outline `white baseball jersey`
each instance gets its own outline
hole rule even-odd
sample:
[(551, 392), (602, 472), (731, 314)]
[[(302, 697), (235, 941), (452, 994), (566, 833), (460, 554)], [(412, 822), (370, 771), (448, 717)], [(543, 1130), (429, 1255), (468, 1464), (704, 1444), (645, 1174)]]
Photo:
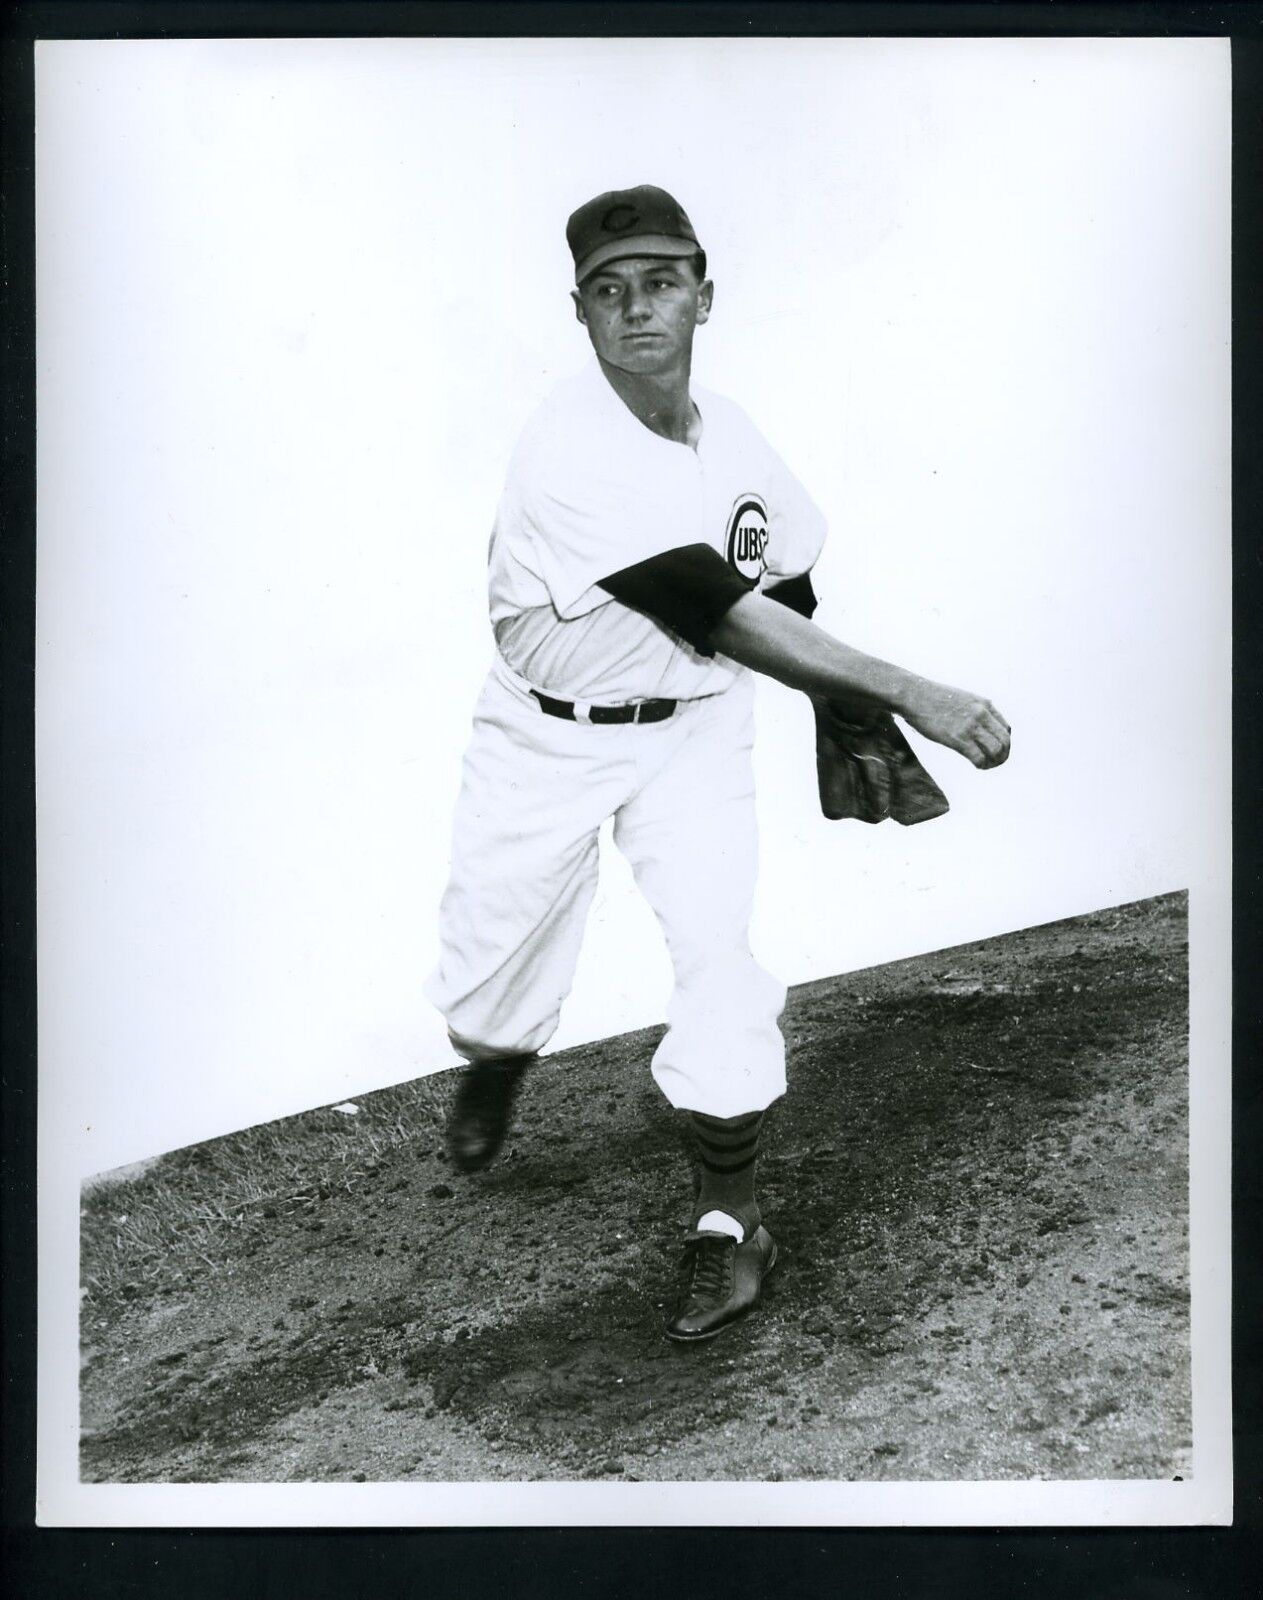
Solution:
[[(490, 610), (499, 651), (475, 713), (453, 831), (451, 873), (440, 914), (441, 959), (427, 986), (459, 1053), (469, 1059), (539, 1052), (552, 1036), (570, 983), (598, 877), (598, 834), (607, 819), (664, 931), (677, 979), (652, 1072), (671, 1105), (725, 1117), (764, 1108), (785, 1091), (785, 1051), (778, 1024), (786, 988), (753, 958), (747, 937), (758, 863), (751, 750), (753, 675), (729, 659), (708, 655), (598, 586), (603, 578), (684, 545), (710, 545), (751, 585), (799, 576), (814, 564), (825, 535), (824, 519), (792, 474), (737, 405), (705, 390), (693, 390), (703, 429), (696, 450), (654, 435), (627, 408), (595, 362), (559, 387), (530, 420), (515, 451), (498, 511), (490, 554)], [(647, 724), (596, 724), (546, 715), (529, 690), (605, 706), (658, 697), (681, 701), (671, 718)]]
[(807, 493), (743, 411), (722, 396), (694, 387), (692, 393), (702, 421), (697, 449), (655, 435), (624, 405), (594, 358), (583, 372), (559, 385), (527, 423), (513, 456), (495, 522), (490, 551), (490, 614), (499, 651), (509, 666), (533, 687), (563, 698), (609, 704), (659, 697), (688, 700), (724, 691), (744, 670), (722, 656), (707, 657), (654, 620), (618, 602), (598, 584), (613, 573), (681, 546), (704, 543), (715, 549), (752, 585), (803, 574), (816, 562), (825, 536), (825, 520)]

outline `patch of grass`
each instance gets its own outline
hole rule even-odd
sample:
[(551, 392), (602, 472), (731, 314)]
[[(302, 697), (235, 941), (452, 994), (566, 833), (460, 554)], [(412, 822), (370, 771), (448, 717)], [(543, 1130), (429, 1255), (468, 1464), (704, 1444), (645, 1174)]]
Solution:
[(350, 1192), (373, 1175), (381, 1154), (408, 1143), (430, 1146), (441, 1133), (451, 1092), (450, 1074), (444, 1073), (357, 1097), (355, 1116), (324, 1107), (164, 1155), (143, 1167), (97, 1178), (84, 1188), (81, 1205), (81, 1290), (85, 1310), (107, 1316), (155, 1286), (177, 1288), (187, 1276), (221, 1270), (282, 1216), (311, 1215), (336, 1191)]

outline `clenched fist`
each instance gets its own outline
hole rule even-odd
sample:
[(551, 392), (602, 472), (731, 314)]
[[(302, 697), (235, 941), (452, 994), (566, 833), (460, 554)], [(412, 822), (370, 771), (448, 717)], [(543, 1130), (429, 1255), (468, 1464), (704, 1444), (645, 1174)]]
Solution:
[(958, 752), (978, 768), (985, 769), (1000, 765), (1008, 758), (1012, 733), (1009, 724), (990, 702), (972, 693), (923, 679), (917, 681), (898, 710), (908, 723), (926, 737)]

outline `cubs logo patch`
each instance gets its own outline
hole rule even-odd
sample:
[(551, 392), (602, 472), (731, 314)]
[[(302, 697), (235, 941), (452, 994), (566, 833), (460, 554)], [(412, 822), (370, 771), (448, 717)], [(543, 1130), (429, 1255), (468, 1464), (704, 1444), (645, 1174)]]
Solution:
[(726, 557), (729, 563), (745, 581), (753, 587), (757, 583), (765, 568), (765, 551), (769, 536), (767, 507), (761, 497), (752, 492), (738, 496), (729, 520), (726, 542)]

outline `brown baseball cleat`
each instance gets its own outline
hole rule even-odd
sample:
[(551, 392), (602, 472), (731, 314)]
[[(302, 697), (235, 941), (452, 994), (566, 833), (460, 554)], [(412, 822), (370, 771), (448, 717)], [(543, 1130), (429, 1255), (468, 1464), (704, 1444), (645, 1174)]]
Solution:
[(772, 1270), (778, 1256), (775, 1242), (761, 1225), (749, 1239), (740, 1243), (726, 1233), (704, 1231), (686, 1236), (683, 1264), (688, 1276), (679, 1302), (665, 1330), (668, 1337), (680, 1342), (695, 1342), (713, 1337), (731, 1322), (748, 1312), (759, 1300), (763, 1278)]
[(483, 1169), (493, 1161), (503, 1145), (517, 1091), (527, 1066), (534, 1058), (525, 1055), (477, 1062), (464, 1068), (448, 1118), (446, 1131), (447, 1145), (453, 1164), (463, 1172), (470, 1173)]

